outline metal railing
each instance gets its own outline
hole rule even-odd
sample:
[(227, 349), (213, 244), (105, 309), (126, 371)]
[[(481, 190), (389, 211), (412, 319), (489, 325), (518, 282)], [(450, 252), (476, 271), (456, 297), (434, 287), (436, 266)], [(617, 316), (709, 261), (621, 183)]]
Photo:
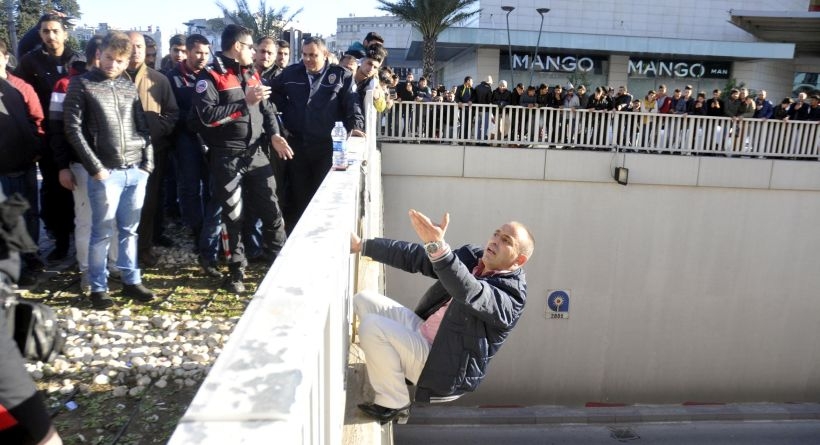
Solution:
[(608, 150), (617, 149), (655, 153), (710, 154), (807, 159), (817, 159), (820, 155), (820, 126), (818, 122), (736, 118), (646, 113), (620, 112), (511, 106), (500, 108), (495, 105), (460, 105), (453, 103), (421, 102), (400, 102), (382, 114), (379, 123), (379, 141), (434, 142), (454, 144), (495, 144), (513, 146), (594, 149)]

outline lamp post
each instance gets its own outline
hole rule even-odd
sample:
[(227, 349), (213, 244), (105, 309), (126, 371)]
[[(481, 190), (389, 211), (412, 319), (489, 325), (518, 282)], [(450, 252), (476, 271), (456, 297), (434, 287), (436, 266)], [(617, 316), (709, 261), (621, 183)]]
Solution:
[(530, 61), (530, 85), (534, 84), (533, 83), (534, 67), (534, 61), (537, 56), (538, 51), (542, 32), (544, 19), (544, 15), (551, 10), (548, 8), (537, 8), (536, 10), (541, 17), (541, 22), (540, 27), (536, 45), (532, 61)]
[(18, 64), (19, 62), (17, 51), (18, 41), (16, 33), (14, 16), (15, 4), (16, 2), (13, 0), (6, 0), (5, 3), (6, 13), (8, 22), (9, 42), (10, 47), (8, 52), (14, 56)]
[(507, 29), (508, 41), (509, 59), (511, 84), (514, 88), (515, 85), (513, 69), (513, 55), (511, 47), (511, 43), (509, 21), (509, 16), (511, 12), (516, 8), (512, 6), (503, 6), (500, 8), (506, 12), (506, 25)]

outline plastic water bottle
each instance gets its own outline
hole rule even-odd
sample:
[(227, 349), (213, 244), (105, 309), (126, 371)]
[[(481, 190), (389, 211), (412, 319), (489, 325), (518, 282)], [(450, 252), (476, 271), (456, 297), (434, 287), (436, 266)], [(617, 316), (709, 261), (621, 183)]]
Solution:
[(342, 122), (337, 121), (331, 133), (331, 137), (333, 141), (333, 170), (346, 170), (348, 165), (347, 166), (346, 146), (347, 132)]

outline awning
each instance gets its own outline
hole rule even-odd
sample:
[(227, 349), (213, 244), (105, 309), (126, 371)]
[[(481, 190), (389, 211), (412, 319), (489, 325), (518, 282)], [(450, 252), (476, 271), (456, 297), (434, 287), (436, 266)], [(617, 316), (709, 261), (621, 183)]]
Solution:
[(740, 10), (730, 10), (731, 22), (740, 28), (760, 39), (769, 42), (787, 42), (796, 44), (796, 56), (820, 56), (820, 12), (790, 12)]

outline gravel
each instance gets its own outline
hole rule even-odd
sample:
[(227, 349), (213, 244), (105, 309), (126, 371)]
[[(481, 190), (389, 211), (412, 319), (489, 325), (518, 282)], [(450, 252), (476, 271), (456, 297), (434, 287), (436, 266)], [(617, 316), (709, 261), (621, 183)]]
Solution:
[(63, 353), (48, 365), (40, 362), (26, 364), (27, 370), (35, 380), (48, 379), (47, 393), (69, 394), (77, 388), (83, 393), (94, 391), (110, 391), (115, 397), (139, 396), (152, 384), (162, 388), (172, 385), (190, 387), (198, 385), (207, 374), (228, 338), (239, 317), (226, 318), (206, 316), (194, 320), (190, 314), (174, 314), (134, 315), (129, 308), (113, 311), (82, 310), (71, 306), (57, 311), (67, 337)]

